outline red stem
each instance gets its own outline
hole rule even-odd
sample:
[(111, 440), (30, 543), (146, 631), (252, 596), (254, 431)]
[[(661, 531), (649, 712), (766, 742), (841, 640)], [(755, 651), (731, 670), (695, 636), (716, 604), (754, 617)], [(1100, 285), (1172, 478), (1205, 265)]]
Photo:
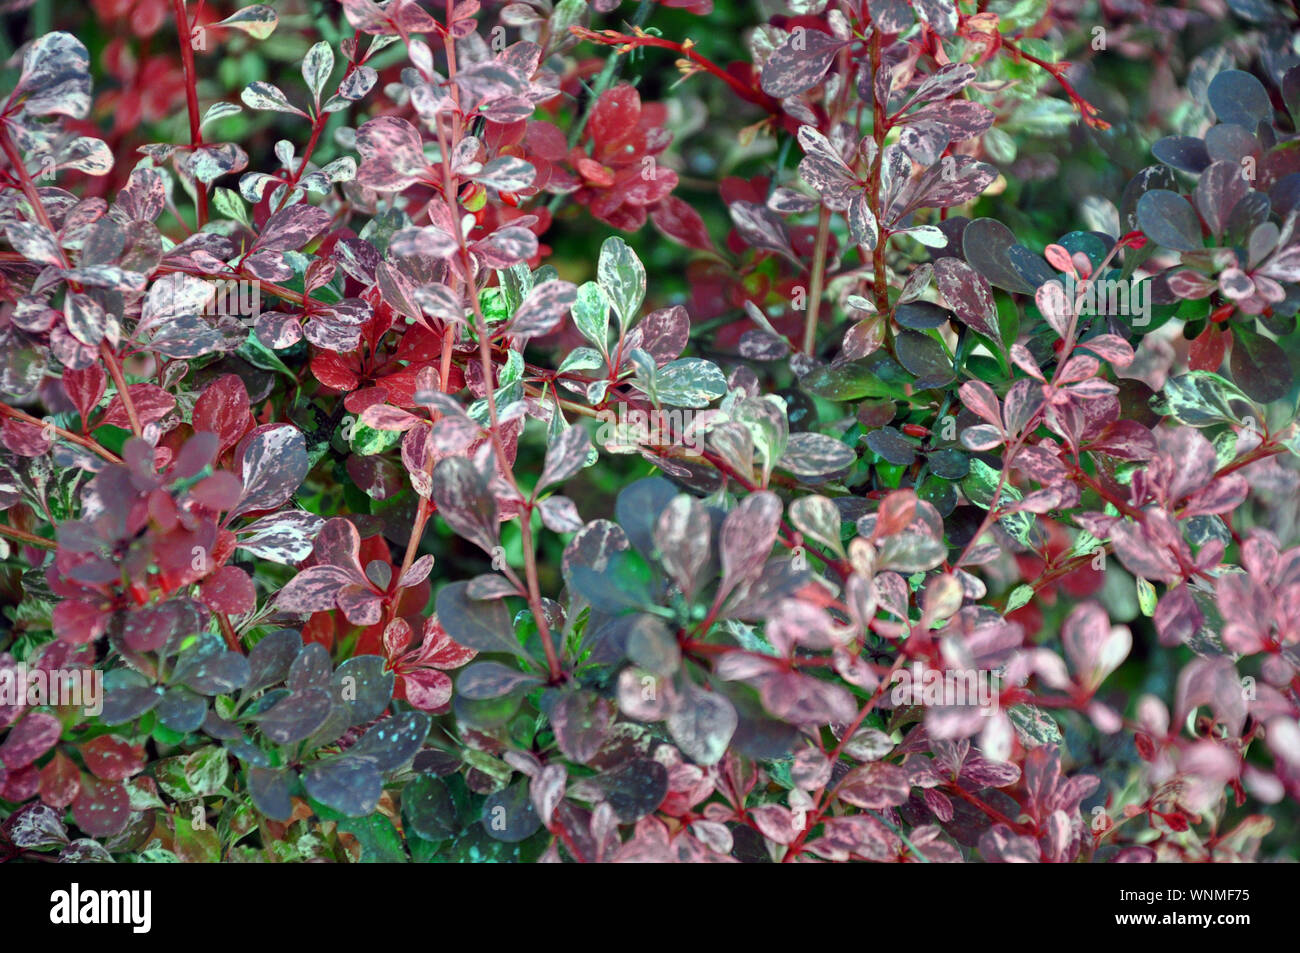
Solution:
[(293, 189), (298, 183), (305, 172), (312, 154), (318, 142), (320, 135), (326, 124), (326, 114), (320, 113), (314, 119), (310, 136), (300, 164), (288, 181), (283, 195), (277, 206), (276, 211), (283, 209), (291, 196)]
[(724, 82), (746, 100), (753, 102), (754, 92), (725, 70), (695, 51), (690, 41), (679, 43), (644, 33), (639, 27), (633, 35), (624, 34), (613, 30), (594, 31), (583, 27), (575, 26), (569, 29), (576, 36), (598, 44), (619, 46), (619, 52), (626, 53), (637, 47), (656, 47), (673, 51)]
[(0, 536), (6, 537), (30, 546), (34, 546), (48, 550), (57, 550), (57, 543), (53, 541), (4, 524), (0, 524)]
[[(187, 104), (190, 127), (191, 148), (196, 148), (203, 144), (200, 126), (200, 117), (197, 93), (197, 80), (191, 34), (191, 25), (185, 11), (184, 0), (171, 0), (178, 31), (182, 64), (185, 76)], [(207, 186), (196, 178), (194, 182), (195, 187), (197, 224), (200, 229), (208, 222), (208, 197), (206, 191)]]
[(142, 437), (143, 432), (140, 420), (132, 399), (120, 364), (115, 353), (106, 340), (102, 341), (100, 346), (101, 354), (117, 389), (127, 416), (130, 428), (136, 437)]
[[(872, 256), (873, 272), (873, 290), (877, 311), (885, 322), (886, 334), (890, 331), (887, 269), (884, 255), (886, 239), (883, 230), (880, 197), (884, 143), (890, 124), (885, 115), (883, 104), (873, 95), (873, 122), (872, 133), (876, 152), (869, 175), (868, 194), (872, 210), (880, 230)], [(873, 30), (870, 45), (870, 52), (873, 74), (880, 68), (882, 57), (880, 30)]]
[(23, 421), (34, 426), (43, 428), (48, 426), (58, 435), (64, 439), (97, 454), (110, 463), (118, 464), (122, 462), (121, 458), (111, 452), (92, 439), (79, 435), (60, 427), (49, 424), (33, 416), (6, 404), (0, 403), (0, 415)]
[(946, 790), (955, 794), (963, 800), (976, 807), (996, 822), (1003, 824), (1020, 834), (1033, 836), (1034, 832), (1032, 828), (1027, 825), (1019, 824), (1013, 821), (1004, 814), (986, 803), (975, 795), (961, 787), (959, 783), (954, 782), (946, 786)]
[(1089, 126), (1099, 130), (1110, 129), (1110, 124), (1099, 118), (1100, 110), (1081, 96), (1064, 77), (1064, 72), (1068, 64), (1062, 63), (1050, 63), (1026, 52), (1012, 38), (1002, 37), (1001, 44), (1017, 59), (1021, 59), (1034, 64), (1048, 72), (1062, 87), (1075, 107)]
[(218, 624), (228, 648), (232, 651), (243, 654), (243, 648), (238, 636), (233, 627), (228, 617), (225, 613), (215, 613)]

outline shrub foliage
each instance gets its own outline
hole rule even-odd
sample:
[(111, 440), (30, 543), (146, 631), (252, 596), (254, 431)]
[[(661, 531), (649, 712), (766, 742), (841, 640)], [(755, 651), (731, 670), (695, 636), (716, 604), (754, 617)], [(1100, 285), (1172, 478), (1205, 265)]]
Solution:
[(1016, 0), (793, 0), (767, 22), (713, 0), (284, 3), (248, 6), (96, 0), (15, 52), (0, 120), (0, 508), (0, 857), (74, 860), (1144, 862), (1285, 857), (1300, 790), (1300, 535), (1297, 531), (1296, 314), (1300, 304), (1300, 72), (1294, 12), (1256, 0), (1229, 0), (1227, 19), (1202, 16), (1201, 4)]

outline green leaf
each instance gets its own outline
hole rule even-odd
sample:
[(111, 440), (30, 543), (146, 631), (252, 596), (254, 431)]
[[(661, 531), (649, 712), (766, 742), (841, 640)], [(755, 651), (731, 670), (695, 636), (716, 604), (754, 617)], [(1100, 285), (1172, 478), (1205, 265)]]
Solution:
[(498, 387), (503, 388), (509, 385), (521, 381), (523, 377), (524, 367), (523, 355), (520, 351), (512, 350), (508, 352), (505, 365), (500, 369), (498, 377)]
[(213, 207), (221, 214), (250, 228), (252, 227), (243, 201), (236, 193), (229, 189), (222, 187), (218, 187), (214, 190), (213, 199)]
[[(999, 472), (977, 457), (972, 457), (970, 461), (970, 473), (961, 483), (963, 492), (969, 500), (984, 509), (989, 509), (993, 504), (1000, 476)], [(1020, 542), (1027, 544), (1035, 521), (1033, 514), (1022, 512), (1013, 512), (1000, 517), (999, 522), (1004, 529)], [(1022, 493), (1008, 482), (1001, 487), (998, 501), (1022, 499)]]
[(513, 316), (534, 286), (535, 279), (526, 264), (521, 263), (496, 272), (508, 314)]
[(1139, 609), (1145, 617), (1153, 617), (1156, 608), (1157, 600), (1156, 591), (1152, 583), (1138, 575), (1135, 579)]
[(264, 4), (256, 4), (240, 10), (214, 25), (238, 29), (258, 40), (263, 40), (270, 36), (278, 24), (278, 16), (274, 10)]
[(429, 775), (421, 775), (406, 786), (401, 795), (402, 814), (405, 827), (427, 841), (436, 843), (455, 836), (464, 828), (457, 816), (457, 808), (451, 791), (442, 779)]
[(496, 324), (508, 320), (512, 313), (505, 294), (501, 288), (493, 287), (480, 292), (479, 297), (480, 308), (486, 321), (490, 324)]
[(409, 859), (403, 846), (401, 837), (390, 820), (380, 812), (364, 818), (349, 818), (338, 823), (338, 830), (356, 837), (362, 848), (361, 863), (406, 863)]
[(1034, 592), (1033, 587), (1027, 584), (1023, 584), (1016, 587), (1009, 595), (1005, 611), (1009, 613), (1024, 606), (1033, 598)]
[(314, 44), (309, 50), (302, 63), (302, 75), (313, 94), (314, 100), (318, 103), (334, 67), (334, 56), (330, 43), (321, 41)]
[(209, 123), (229, 116), (238, 114), (243, 111), (241, 106), (227, 101), (218, 101), (210, 106), (205, 112), (200, 123), (200, 130)]
[(178, 859), (192, 863), (215, 863), (221, 860), (221, 844), (216, 830), (208, 826), (193, 827), (189, 814), (179, 810), (174, 816), (175, 836), (175, 848)]
[[(435, 855), (429, 858), (429, 862), (442, 863), (518, 863), (522, 844), (493, 839), (479, 822), (471, 825), (465, 832), (447, 844)], [(544, 832), (541, 836), (550, 837)]]
[(604, 242), (600, 253), (597, 272), (599, 285), (604, 291), (617, 315), (621, 331), (627, 331), (638, 314), (646, 292), (646, 275), (644, 267), (633, 251), (621, 238), (611, 237)]
[(1237, 421), (1238, 417), (1230, 405), (1233, 400), (1250, 401), (1237, 385), (1218, 375), (1208, 371), (1191, 371), (1168, 380), (1153, 405), (1158, 413), (1174, 417), (1183, 423), (1196, 427), (1203, 427), (1227, 421)]
[(886, 353), (877, 352), (863, 359), (839, 365), (830, 365), (814, 369), (800, 379), (800, 387), (809, 394), (835, 401), (849, 401), (867, 398), (888, 398), (898, 400), (909, 400), (905, 386), (912, 382), (912, 376)]
[(400, 444), (403, 434), (399, 431), (375, 430), (358, 421), (354, 426), (349, 444), (353, 452), (362, 456), (368, 456), (382, 453)]
[(578, 331), (604, 355), (608, 355), (609, 311), (609, 301), (601, 286), (593, 282), (586, 282), (578, 288), (578, 297), (571, 309)]
[(259, 110), (283, 112), (305, 116), (306, 114), (289, 102), (283, 91), (273, 84), (259, 81), (250, 84), (241, 92), (241, 100), (252, 109)]
[(556, 373), (563, 373), (567, 371), (592, 370), (598, 370), (606, 366), (604, 357), (594, 349), (585, 347), (578, 347), (565, 356)]
[(679, 407), (702, 408), (726, 393), (727, 388), (726, 377), (718, 366), (707, 360), (696, 358), (683, 358), (671, 362), (656, 370), (653, 387), (655, 395), (661, 403)]
[(1064, 740), (1058, 724), (1045, 712), (1033, 705), (1023, 704), (1008, 708), (1007, 714), (1022, 742), (1028, 747), (1035, 747), (1045, 744), (1061, 744)]

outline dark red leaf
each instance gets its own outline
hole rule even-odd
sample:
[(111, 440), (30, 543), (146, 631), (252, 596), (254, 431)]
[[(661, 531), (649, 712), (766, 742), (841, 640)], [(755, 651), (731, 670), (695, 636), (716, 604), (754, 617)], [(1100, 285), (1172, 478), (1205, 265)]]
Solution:
[(250, 409), (249, 397), (243, 381), (237, 374), (227, 374), (219, 378), (206, 388), (195, 403), (192, 420), (195, 431), (215, 433), (219, 439), (219, 453), (223, 453), (235, 445), (254, 424)]
[(141, 772), (145, 765), (144, 748), (130, 745), (124, 741), (111, 735), (102, 735), (80, 746), (80, 750), (86, 766), (99, 778), (106, 781), (123, 781)]
[(234, 566), (227, 565), (220, 568), (201, 583), (199, 591), (200, 600), (215, 612), (230, 614), (240, 614), (248, 612), (256, 607), (256, 594), (252, 580), (244, 570)]

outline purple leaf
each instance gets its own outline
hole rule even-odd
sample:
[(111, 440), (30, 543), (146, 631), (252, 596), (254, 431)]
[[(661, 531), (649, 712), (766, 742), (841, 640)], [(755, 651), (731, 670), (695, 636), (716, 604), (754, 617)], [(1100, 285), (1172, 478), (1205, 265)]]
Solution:
[(557, 533), (573, 533), (581, 530), (584, 524), (573, 501), (563, 495), (551, 495), (539, 501), (538, 506), (543, 522), (547, 529)]
[(111, 837), (125, 828), (131, 816), (130, 801), (126, 788), (119, 782), (103, 782), (89, 775), (82, 775), (81, 789), (71, 808), (74, 821), (85, 834), (98, 838)]
[(943, 257), (934, 263), (935, 278), (939, 290), (958, 319), (979, 333), (993, 340), (998, 340), (996, 309), (991, 289), (986, 281), (966, 263), (951, 257)]
[(857, 178), (826, 137), (811, 125), (801, 125), (798, 132), (799, 143), (806, 155), (799, 165), (799, 176), (820, 194), (825, 204), (834, 211), (842, 211), (847, 207), (850, 189), (857, 184)]
[(786, 448), (778, 463), (781, 468), (799, 477), (822, 477), (853, 465), (858, 457), (852, 447), (828, 435), (809, 431), (790, 434)]
[(796, 27), (783, 45), (772, 53), (763, 67), (760, 79), (762, 91), (775, 98), (785, 99), (809, 90), (820, 82), (839, 51), (845, 46), (846, 42), (820, 30)]
[(383, 779), (375, 765), (366, 758), (346, 757), (313, 763), (302, 775), (302, 782), (309, 795), (326, 806), (352, 817), (367, 816), (373, 812), (383, 791)]
[(290, 510), (264, 517), (236, 530), (237, 546), (260, 558), (285, 565), (293, 565), (307, 558), (312, 552), (312, 542), (324, 524), (324, 519), (314, 514), (299, 510)]
[(688, 341), (690, 329), (690, 317), (684, 307), (677, 305), (651, 312), (630, 331), (625, 340), (625, 351), (640, 349), (650, 354), (661, 367), (680, 356)]
[(586, 464), (591, 446), (590, 438), (585, 430), (580, 427), (574, 426), (565, 430), (548, 446), (542, 473), (534, 490), (534, 496), (549, 486), (566, 481), (579, 473)]
[(723, 579), (717, 599), (723, 599), (738, 586), (748, 585), (759, 577), (775, 542), (780, 526), (782, 507), (780, 497), (769, 491), (759, 491), (746, 497), (724, 519), (719, 540)]
[(0, 748), (0, 760), (10, 772), (27, 767), (53, 747), (58, 741), (63, 729), (61, 722), (52, 715), (40, 712), (32, 712), (11, 729)]
[(1243, 126), (1250, 130), (1256, 129), (1259, 123), (1271, 118), (1273, 111), (1268, 94), (1262, 83), (1253, 75), (1242, 70), (1231, 69), (1219, 72), (1209, 84), (1208, 93), (1209, 103), (1220, 122)]
[(255, 247), (260, 251), (275, 251), (298, 250), (306, 245), (330, 223), (331, 215), (325, 209), (304, 204), (297, 204), (275, 213), (263, 227)]
[(469, 582), (457, 582), (446, 586), (438, 592), (435, 608), (438, 620), (450, 637), (460, 645), (482, 652), (502, 652), (527, 657), (515, 634), (510, 612), (502, 600), (473, 600), (468, 594)]
[(913, 0), (913, 5), (919, 19), (929, 25), (931, 29), (941, 37), (951, 36), (956, 32), (958, 21), (958, 15), (955, 0)]
[(716, 764), (725, 753), (738, 724), (738, 718), (735, 708), (728, 699), (719, 693), (707, 691), (686, 680), (677, 709), (667, 718), (667, 725), (674, 740), (684, 755), (702, 766)]
[(46, 228), (36, 222), (10, 222), (5, 228), (6, 237), (13, 248), (30, 261), (62, 267), (63, 259), (56, 237)]
[(483, 166), (482, 170), (469, 177), (481, 184), (501, 191), (516, 192), (531, 186), (536, 176), (536, 170), (532, 165), (519, 157), (506, 155), (497, 157)]
[(1240, 163), (1233, 161), (1214, 162), (1202, 173), (1195, 190), (1195, 198), (1198, 209), (1215, 236), (1221, 235), (1227, 226), (1232, 211), (1250, 190)]
[(1157, 632), (1160, 644), (1167, 647), (1183, 644), (1194, 636), (1204, 621), (1204, 615), (1196, 604), (1186, 583), (1183, 583), (1167, 591), (1157, 604), (1153, 619)]
[(394, 116), (382, 116), (364, 123), (356, 132), (356, 149), (364, 158), (357, 171), (357, 181), (368, 188), (382, 192), (398, 192), (417, 181), (427, 167), (419, 132), (407, 121)]
[(655, 524), (654, 541), (665, 569), (689, 599), (702, 581), (701, 573), (710, 555), (711, 520), (705, 506), (687, 494), (676, 496), (659, 516)]
[(737, 201), (730, 204), (729, 211), (733, 222), (743, 238), (757, 249), (776, 253), (782, 255), (798, 266), (799, 262), (792, 249), (788, 231), (783, 221), (773, 212), (762, 205), (743, 201)]
[(1078, 605), (1064, 621), (1061, 636), (1066, 655), (1081, 684), (1091, 691), (1096, 689), (1106, 677), (1120, 665), (1127, 656), (1132, 644), (1132, 638), (1127, 627), (1112, 626), (1104, 609), (1096, 603), (1089, 602)]
[(91, 102), (91, 81), (88, 52), (80, 40), (66, 32), (54, 32), (41, 37), (32, 43), (24, 53), (22, 73), (10, 99), (22, 103), (25, 110), (32, 115), (64, 114), (79, 119), (87, 116)]
[(979, 850), (990, 863), (1039, 863), (1041, 858), (1037, 843), (1030, 837), (1015, 834), (1011, 829), (999, 823), (983, 834), (979, 841)]
[(456, 690), (459, 695), (470, 700), (488, 700), (506, 696), (526, 686), (534, 686), (541, 683), (541, 679), (494, 661), (479, 661), (465, 668), (456, 680)]
[(1239, 736), (1247, 714), (1247, 705), (1243, 695), (1242, 682), (1231, 659), (1223, 656), (1195, 658), (1182, 669), (1177, 680), (1174, 725), (1180, 726), (1185, 723), (1188, 715), (1194, 708), (1206, 705), (1213, 711), (1216, 720), (1224, 724), (1231, 736)]
[(497, 230), (486, 238), (473, 244), (472, 251), (483, 260), (488, 267), (500, 270), (530, 259), (537, 254), (538, 244), (536, 235), (529, 229), (519, 226), (507, 226)]
[(260, 813), (273, 820), (287, 822), (292, 818), (293, 806), (288, 770), (251, 767), (248, 770), (248, 789), (254, 805)]
[(838, 797), (848, 803), (864, 809), (881, 809), (900, 805), (908, 799), (910, 791), (908, 772), (901, 767), (885, 762), (872, 762), (854, 768), (843, 778), (837, 790)]
[(308, 613), (334, 609), (337, 597), (344, 587), (356, 582), (346, 570), (330, 565), (310, 567), (299, 573), (281, 590), (276, 598), (277, 609), (292, 613)]
[(1174, 192), (1162, 189), (1153, 189), (1143, 194), (1137, 204), (1137, 218), (1140, 229), (1153, 241), (1166, 248), (1177, 251), (1191, 251), (1202, 249), (1201, 228), (1196, 213), (1186, 199)]
[(816, 725), (851, 721), (857, 711), (849, 691), (839, 685), (797, 673), (777, 671), (760, 677), (760, 694), (766, 709), (783, 720), (797, 725)]
[(290, 425), (268, 425), (254, 431), (245, 441), (241, 459), (244, 487), (239, 503), (230, 513), (228, 518), (253, 511), (274, 509), (284, 503), (299, 487), (310, 468), (305, 439), (300, 431)]
[[(442, 228), (435, 226), (423, 226), (425, 227), (401, 229), (393, 235), (389, 245), (389, 251), (393, 256), (424, 258), (443, 260), (451, 257), (458, 252), (459, 246), (454, 237)], [(463, 309), (455, 308), (455, 301), (450, 309), (458, 319), (463, 316)], [(446, 287), (441, 285), (432, 285), (424, 287), (437, 289)]]
[(581, 690), (563, 695), (553, 706), (550, 713), (557, 744), (567, 758), (584, 765), (593, 758), (600, 749), (613, 723), (616, 712), (609, 702), (592, 692)]
[(328, 691), (318, 688), (309, 688), (283, 698), (268, 710), (256, 718), (258, 725), (268, 738), (277, 744), (291, 744), (307, 738), (325, 722), (331, 712), (332, 702)]
[(948, 63), (924, 78), (914, 95), (916, 102), (920, 103), (949, 98), (970, 84), (976, 78), (976, 71), (972, 65), (964, 63)]
[(577, 287), (570, 282), (556, 279), (535, 286), (514, 314), (509, 327), (509, 333), (519, 338), (527, 338), (551, 333), (562, 320), (577, 299)]
[(491, 553), (499, 543), (499, 522), (496, 502), (484, 479), (471, 461), (463, 457), (449, 457), (439, 462), (432, 473), (432, 496), (439, 513), (455, 532)]

